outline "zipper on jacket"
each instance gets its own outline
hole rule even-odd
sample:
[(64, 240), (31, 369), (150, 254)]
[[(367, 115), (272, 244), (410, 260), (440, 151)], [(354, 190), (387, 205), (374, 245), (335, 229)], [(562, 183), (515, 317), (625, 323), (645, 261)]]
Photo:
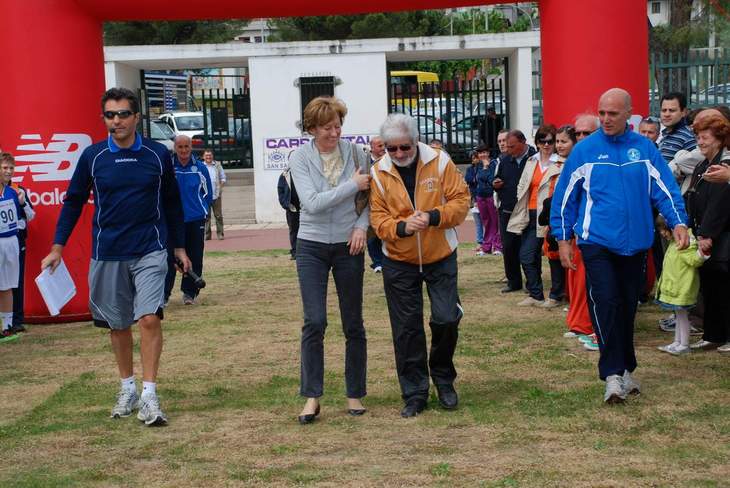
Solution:
[[(417, 209), (416, 202), (416, 197), (418, 185), (418, 179), (420, 167), (417, 165), (420, 159), (420, 155), (416, 162), (416, 166), (415, 183), (413, 201), (408, 199), (412, 206), (414, 213)], [(422, 244), (421, 246), (420, 232), (416, 232), (415, 234), (417, 241), (417, 247), (419, 262), (419, 272), (423, 274)], [(406, 187), (401, 176), (396, 168), (396, 172), (403, 188), (408, 196), (408, 192)], [(391, 164), (395, 164), (391, 162)]]

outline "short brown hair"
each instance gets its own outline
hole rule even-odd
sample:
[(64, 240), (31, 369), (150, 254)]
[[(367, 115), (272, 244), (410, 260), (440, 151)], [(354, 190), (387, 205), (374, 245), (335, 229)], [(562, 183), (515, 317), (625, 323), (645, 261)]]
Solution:
[(730, 122), (718, 116), (710, 116), (712, 117), (702, 118), (693, 124), (693, 129), (696, 135), (697, 134), (702, 131), (709, 130), (715, 138), (721, 141), (723, 147), (730, 148)]
[(554, 125), (550, 124), (546, 124), (539, 127), (534, 136), (535, 141), (544, 140), (548, 135), (552, 136), (554, 142), (557, 130)]
[(335, 97), (321, 96), (310, 101), (305, 108), (303, 115), (303, 122), (302, 126), (304, 130), (308, 132), (317, 127), (325, 125), (337, 117), (341, 123), (344, 122), (344, 118), (347, 113), (347, 109), (344, 103), (339, 99)]
[(15, 160), (11, 153), (5, 152), (1, 152), (0, 155), (0, 164), (5, 163), (12, 164), (10, 165), (15, 166)]

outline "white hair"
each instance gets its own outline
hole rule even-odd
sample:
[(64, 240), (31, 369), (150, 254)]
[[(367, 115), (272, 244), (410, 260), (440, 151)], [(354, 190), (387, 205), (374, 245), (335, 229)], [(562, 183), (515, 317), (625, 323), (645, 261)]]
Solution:
[(187, 135), (183, 134), (180, 134), (175, 137), (174, 142), (176, 144), (180, 141), (186, 140), (187, 142), (192, 143), (192, 142), (191, 138)]
[(380, 135), (385, 143), (395, 139), (408, 138), (415, 143), (418, 141), (419, 134), (417, 122), (414, 118), (406, 114), (398, 113), (391, 113), (386, 119), (381, 126), (380, 131)]

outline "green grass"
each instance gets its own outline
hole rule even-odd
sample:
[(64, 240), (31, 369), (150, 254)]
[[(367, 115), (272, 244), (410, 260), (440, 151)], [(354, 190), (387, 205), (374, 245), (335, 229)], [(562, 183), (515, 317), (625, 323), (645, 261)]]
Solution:
[[(618, 409), (602, 405), (602, 383), (597, 380), (597, 355), (562, 337), (564, 314), (559, 311), (524, 310), (513, 306), (522, 297), (500, 295), (501, 260), (490, 257), (475, 259), (464, 245), (460, 251), (460, 292), (465, 311), (455, 358), (461, 407), (452, 413), (439, 409), (433, 391), (427, 412), (413, 420), (400, 419), (401, 397), (395, 374), (390, 325), (380, 276), (366, 271), (364, 303), (368, 346), (368, 412), (362, 419), (346, 416), (344, 394), (344, 339), (339, 320), (334, 284), (330, 281), (324, 398), (319, 422), (302, 428), (295, 421), (303, 401), (299, 398), (299, 338), (302, 316), (295, 266), (283, 250), (206, 254), (206, 280), (209, 284), (196, 307), (183, 307), (175, 295), (164, 325), (165, 344), (158, 390), (171, 421), (167, 429), (143, 429), (135, 418), (111, 420), (108, 416), (118, 384), (107, 333), (86, 324), (35, 326), (19, 342), (1, 347), (2, 363), (21, 366), (0, 376), (0, 424), (0, 451), (12, 456), (0, 471), (0, 487), (174, 486), (463, 486), (506, 487), (557, 486), (722, 486), (730, 476), (730, 404), (726, 397), (730, 387), (727, 359), (714, 352), (669, 359), (654, 348), (670, 339), (654, 325), (662, 313), (654, 306), (642, 307), (637, 322), (638, 377), (646, 392)], [(139, 375), (138, 346), (135, 342), (136, 369)]]

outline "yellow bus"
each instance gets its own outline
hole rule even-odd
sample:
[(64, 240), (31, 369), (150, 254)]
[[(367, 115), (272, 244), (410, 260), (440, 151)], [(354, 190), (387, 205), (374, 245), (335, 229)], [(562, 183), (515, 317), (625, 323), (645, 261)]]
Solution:
[(440, 81), (437, 73), (422, 71), (408, 70), (390, 71), (391, 96), (394, 104), (403, 107), (418, 108), (418, 96), (424, 97), (433, 96), (436, 91), (434, 88)]

